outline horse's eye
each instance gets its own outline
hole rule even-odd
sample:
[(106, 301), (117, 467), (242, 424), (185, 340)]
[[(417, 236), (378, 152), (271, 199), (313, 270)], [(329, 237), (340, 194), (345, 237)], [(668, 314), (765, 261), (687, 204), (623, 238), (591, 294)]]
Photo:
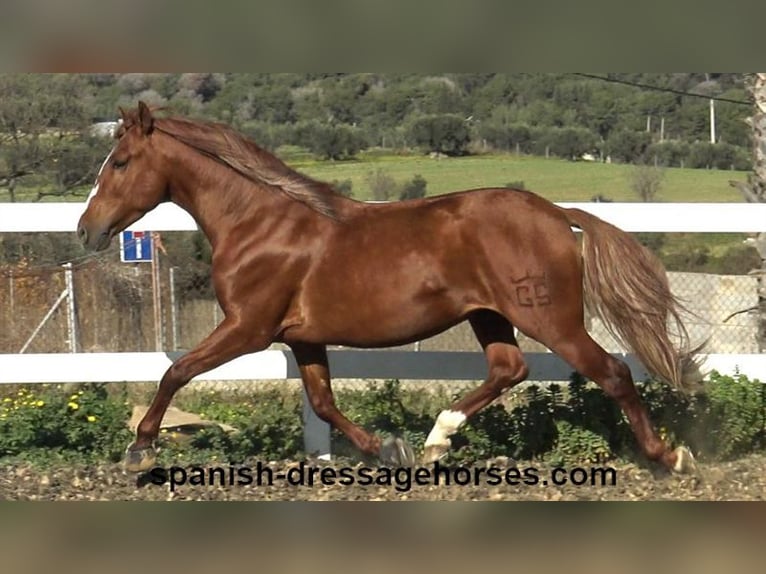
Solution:
[(122, 169), (126, 167), (128, 163), (129, 159), (122, 160), (114, 159), (112, 163), (114, 169)]

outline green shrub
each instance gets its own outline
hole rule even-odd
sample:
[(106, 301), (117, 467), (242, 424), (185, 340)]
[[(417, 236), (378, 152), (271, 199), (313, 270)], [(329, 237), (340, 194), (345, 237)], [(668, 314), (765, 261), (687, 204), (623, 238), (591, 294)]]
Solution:
[(613, 452), (606, 438), (600, 433), (582, 427), (576, 426), (565, 420), (556, 421), (557, 440), (548, 458), (552, 464), (559, 466), (567, 464), (583, 463), (592, 464), (603, 464), (614, 458)]
[(421, 175), (417, 174), (409, 181), (402, 183), (399, 199), (402, 200), (424, 198), (426, 195), (427, 182)]
[(0, 403), (0, 456), (24, 456), (42, 449), (73, 455), (95, 457), (104, 457), (110, 460), (118, 460), (130, 438), (126, 423), (129, 412), (127, 404), (122, 398), (109, 396), (104, 385), (82, 385), (75, 393), (66, 393), (61, 386), (36, 386), (32, 388), (23, 387), (10, 396), (5, 396)]
[(520, 405), (514, 407), (508, 415), (513, 422), (510, 438), (513, 446), (511, 450), (505, 454), (515, 458), (528, 459), (543, 456), (554, 444), (556, 437), (556, 431), (554, 421), (554, 415), (560, 403), (557, 385), (552, 385), (547, 389), (542, 389), (536, 385), (530, 385), (525, 389), (523, 398)]
[(217, 393), (199, 394), (184, 403), (184, 409), (198, 414), (204, 418), (236, 427), (236, 432), (226, 432), (216, 426), (204, 428), (193, 436), (190, 447), (166, 444), (168, 452), (164, 457), (186, 458), (193, 457), (196, 461), (223, 460), (233, 463), (241, 463), (249, 457), (257, 456), (262, 459), (275, 460), (294, 458), (301, 453), (303, 446), (302, 406), (298, 397), (273, 390), (259, 393), (257, 400), (228, 400)]
[[(621, 457), (641, 459), (634, 436), (620, 408), (595, 385), (575, 374), (568, 385), (527, 385), (508, 407), (496, 403), (474, 415), (454, 436), (449, 461), (464, 464), (501, 456), (525, 460), (545, 460), (554, 464), (599, 464)], [(65, 392), (61, 386), (43, 385), (20, 389), (0, 399), (0, 457), (42, 461), (64, 458), (83, 461), (118, 461), (133, 437), (126, 427), (130, 408), (124, 396), (107, 392), (105, 385), (82, 385), (77, 392)], [(743, 375), (726, 376), (714, 372), (705, 380), (702, 392), (692, 397), (651, 379), (638, 385), (640, 395), (659, 434), (673, 445), (685, 444), (702, 460), (724, 460), (763, 450), (766, 443), (766, 386)], [(237, 432), (227, 433), (214, 426), (198, 432), (181, 445), (161, 438), (159, 464), (208, 464), (216, 462), (240, 463), (255, 456), (263, 460), (293, 459), (302, 455), (303, 435), (301, 394), (273, 390), (233, 399), (218, 393), (194, 393), (179, 399), (180, 408), (235, 427)], [(439, 412), (449, 406), (455, 398), (425, 390), (404, 391), (397, 380), (388, 380), (359, 391), (346, 390), (336, 393), (337, 404), (350, 420), (379, 435), (402, 435), (418, 453)], [(346, 440), (335, 430), (336, 453)], [(350, 448), (351, 457), (359, 454)]]
[(728, 459), (764, 448), (766, 433), (766, 388), (759, 380), (751, 380), (743, 375), (725, 376), (713, 372), (706, 386), (706, 395), (701, 402), (697, 417), (701, 423), (701, 429), (705, 430), (701, 448), (706, 448), (711, 456), (720, 459)]
[(500, 456), (507, 456), (516, 451), (515, 440), (517, 423), (507, 409), (498, 404), (493, 404), (478, 413), (456, 434), (452, 438), (453, 451), (450, 456), (451, 460), (458, 463), (468, 463)]

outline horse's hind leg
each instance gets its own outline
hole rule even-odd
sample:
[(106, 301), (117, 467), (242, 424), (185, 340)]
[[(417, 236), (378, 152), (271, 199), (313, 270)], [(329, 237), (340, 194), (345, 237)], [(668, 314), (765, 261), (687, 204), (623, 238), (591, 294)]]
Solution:
[(423, 459), (424, 464), (436, 461), (447, 453), (451, 443), (450, 438), (467, 419), (499, 397), (502, 392), (524, 380), (528, 374), (528, 369), (516, 340), (513, 327), (503, 316), (488, 310), (480, 310), (470, 316), (469, 321), (487, 357), (489, 373), (485, 382), (451, 406), (451, 408), (440, 413), (433, 428), (425, 441)]
[(366, 431), (353, 423), (340, 412), (336, 405), (332, 391), (328, 360), (325, 346), (309, 344), (293, 344), (291, 346), (299, 368), (304, 386), (312, 407), (317, 416), (344, 434), (362, 452), (379, 457), (386, 463), (405, 466), (410, 466), (414, 462), (411, 450), (401, 439), (391, 442), (381, 443), (380, 438)]
[(635, 387), (629, 367), (622, 361), (605, 352), (590, 336), (584, 328), (573, 334), (562, 338), (557, 343), (549, 345), (550, 349), (568, 362), (578, 372), (597, 383), (607, 395), (615, 400), (627, 417), (634, 434), (645, 455), (651, 460), (661, 462), (669, 469), (678, 472), (686, 472), (694, 469), (694, 462), (691, 453), (682, 446), (672, 451), (657, 434)]

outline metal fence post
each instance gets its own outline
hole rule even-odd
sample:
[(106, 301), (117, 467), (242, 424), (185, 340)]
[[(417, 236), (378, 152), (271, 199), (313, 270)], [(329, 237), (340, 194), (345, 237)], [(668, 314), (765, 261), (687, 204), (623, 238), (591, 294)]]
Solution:
[(177, 303), (175, 289), (175, 273), (176, 267), (171, 266), (169, 270), (170, 307), (171, 319), (172, 350), (174, 351), (178, 349), (178, 332)]
[(69, 348), (71, 353), (78, 353), (78, 338), (76, 314), (75, 299), (75, 295), (73, 281), (73, 274), (71, 262), (67, 262), (63, 266), (65, 270), (65, 278), (67, 297), (67, 318), (69, 341)]

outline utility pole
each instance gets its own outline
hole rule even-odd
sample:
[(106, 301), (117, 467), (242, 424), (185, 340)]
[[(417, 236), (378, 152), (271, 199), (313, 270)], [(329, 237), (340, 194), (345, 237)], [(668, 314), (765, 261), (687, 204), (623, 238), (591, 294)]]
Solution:
[[(710, 116), (710, 143), (716, 143), (715, 117), (715, 110), (714, 101), (712, 98), (709, 100)], [(710, 83), (710, 74), (706, 72), (706, 81)]]
[(162, 351), (164, 346), (163, 335), (163, 328), (161, 302), (161, 285), (160, 264), (158, 254), (158, 246), (159, 234), (152, 233), (152, 239), (151, 243), (152, 247), (151, 267), (152, 277), (153, 312), (155, 339), (155, 351)]

